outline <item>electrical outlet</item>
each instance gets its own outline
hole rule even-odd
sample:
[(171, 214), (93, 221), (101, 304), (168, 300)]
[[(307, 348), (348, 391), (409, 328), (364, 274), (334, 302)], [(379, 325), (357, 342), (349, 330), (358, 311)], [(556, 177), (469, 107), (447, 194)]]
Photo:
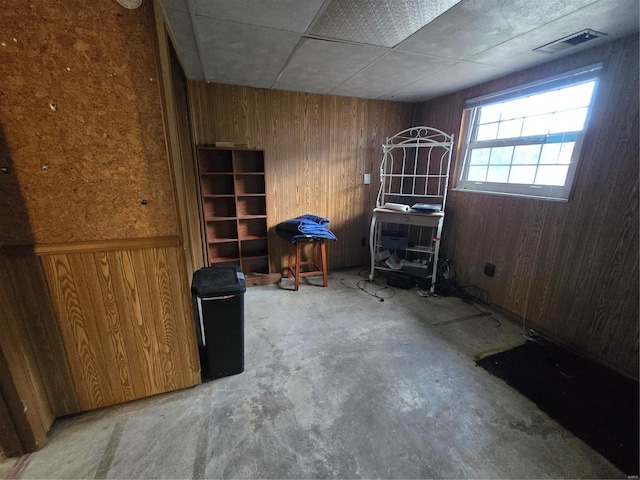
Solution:
[(486, 263), (484, 267), (484, 274), (490, 277), (493, 277), (495, 273), (495, 265), (490, 263)]

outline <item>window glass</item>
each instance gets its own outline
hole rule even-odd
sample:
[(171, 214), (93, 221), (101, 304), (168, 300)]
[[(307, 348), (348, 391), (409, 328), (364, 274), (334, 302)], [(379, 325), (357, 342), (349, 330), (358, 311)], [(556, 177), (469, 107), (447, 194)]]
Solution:
[(544, 115), (537, 115), (530, 117), (525, 118), (523, 122), (523, 126), (522, 135), (525, 136), (542, 135), (546, 135), (549, 131), (553, 116), (552, 114), (546, 114)]
[(491, 140), (496, 139), (499, 125), (498, 123), (489, 123), (491, 124), (480, 125), (478, 128), (477, 138), (479, 142), (480, 141)]
[(473, 151), (471, 155), (471, 159), (470, 163), (473, 165), (479, 165), (488, 163), (491, 150), (492, 149), (482, 148), (481, 149), (477, 149)]
[(554, 185), (559, 186), (563, 185), (568, 171), (568, 166), (564, 165), (554, 165), (552, 166), (540, 166), (537, 171), (535, 182), (536, 185)]
[(500, 118), (501, 109), (503, 104), (497, 104), (495, 105), (490, 105), (482, 109), (479, 123), (484, 124), (493, 122), (497, 122)]
[(579, 108), (581, 109), (576, 109), (559, 112), (556, 112), (553, 117), (550, 130), (550, 133), (556, 133), (576, 131), (581, 131), (584, 127), (585, 120), (588, 112), (588, 108)]
[(550, 144), (546, 144), (542, 146), (542, 150), (539, 161), (540, 164), (555, 164), (557, 163), (561, 147), (561, 144), (557, 143), (552, 143)]
[(512, 158), (514, 147), (497, 147), (492, 149), (490, 159), (490, 164), (510, 164)]
[(512, 166), (510, 173), (509, 179), (509, 183), (520, 184), (529, 184), (533, 183), (536, 171), (536, 166)]
[(498, 130), (497, 138), (501, 139), (519, 137), (521, 133), (522, 125), (522, 119), (515, 119), (512, 120), (500, 122)]
[(482, 181), (480, 182), (486, 181), (487, 166), (471, 166), (469, 169), (469, 180), (472, 181)]
[(540, 153), (541, 145), (521, 145), (514, 148), (513, 164), (534, 165), (538, 163), (538, 158), (540, 157)]
[(568, 199), (582, 138), (586, 130), (596, 91), (600, 65), (510, 90), (468, 101), (469, 122), (463, 154), (463, 164), (457, 188), (518, 195), (537, 196), (554, 199)]
[(509, 177), (509, 172), (510, 168), (507, 164), (506, 166), (489, 166), (488, 169), (487, 177), (486, 181), (491, 182), (507, 182)]

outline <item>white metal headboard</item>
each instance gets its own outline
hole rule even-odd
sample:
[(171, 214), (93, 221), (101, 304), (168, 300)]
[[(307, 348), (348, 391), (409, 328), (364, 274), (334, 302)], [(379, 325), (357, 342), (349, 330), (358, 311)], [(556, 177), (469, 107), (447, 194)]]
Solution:
[(451, 156), (454, 140), (454, 136), (445, 133), (437, 129), (424, 126), (419, 126), (402, 131), (389, 138), (383, 146), (383, 157), (380, 169), (380, 188), (376, 203), (376, 207), (381, 207), (387, 202), (393, 202), (410, 204), (416, 202), (441, 204), (443, 211), (446, 203)]

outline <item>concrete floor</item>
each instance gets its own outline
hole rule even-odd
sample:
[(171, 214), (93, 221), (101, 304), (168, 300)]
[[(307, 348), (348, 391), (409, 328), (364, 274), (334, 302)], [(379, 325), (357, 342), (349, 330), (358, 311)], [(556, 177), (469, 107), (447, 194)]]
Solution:
[[(327, 289), (303, 283), (297, 293), (290, 290), (292, 282), (285, 278), (281, 284), (250, 288), (245, 295), (245, 372), (188, 389), (58, 420), (53, 426), (47, 447), (29, 456), (19, 478), (467, 478), (627, 478), (622, 472), (548, 417), (533, 403), (476, 365), (475, 359), (522, 344), (521, 329), (498, 315), (488, 316), (455, 298), (422, 298), (415, 291), (398, 290), (383, 302), (351, 287), (360, 279), (357, 270), (332, 272)], [(392, 293), (386, 289), (378, 294), (385, 297)]]

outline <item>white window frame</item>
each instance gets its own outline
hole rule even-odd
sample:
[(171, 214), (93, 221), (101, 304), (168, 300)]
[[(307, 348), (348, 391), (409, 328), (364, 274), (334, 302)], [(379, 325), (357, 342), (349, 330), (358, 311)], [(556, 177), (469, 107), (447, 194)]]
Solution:
[[(462, 191), (526, 197), (558, 201), (568, 201), (579, 161), (581, 149), (595, 103), (599, 81), (602, 71), (602, 64), (600, 63), (573, 71), (468, 100), (465, 103), (464, 117), (466, 121), (463, 144), (460, 156), (462, 160), (455, 191)], [(571, 132), (475, 142), (480, 112), (482, 107), (585, 82), (593, 79), (595, 83), (583, 129), (579, 132)], [(557, 142), (560, 138), (566, 141), (575, 141), (575, 143), (564, 186), (553, 186), (526, 184), (515, 184), (467, 180), (471, 153), (474, 148), (485, 148), (499, 146), (511, 146)]]

